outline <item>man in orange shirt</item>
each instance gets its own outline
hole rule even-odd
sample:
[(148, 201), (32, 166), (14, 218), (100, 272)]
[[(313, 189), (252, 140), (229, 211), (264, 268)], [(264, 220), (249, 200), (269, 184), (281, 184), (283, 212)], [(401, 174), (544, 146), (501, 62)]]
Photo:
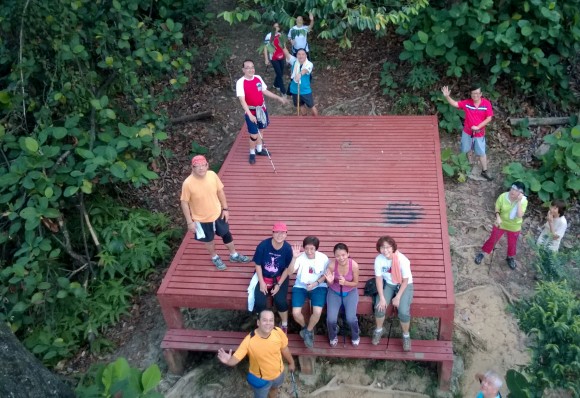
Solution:
[(187, 223), (188, 230), (195, 234), (196, 240), (203, 242), (211, 255), (213, 264), (220, 270), (225, 270), (227, 267), (215, 250), (214, 235), (220, 236), (230, 253), (229, 262), (248, 263), (250, 258), (236, 252), (232, 235), (229, 230), (228, 220), (230, 215), (225, 194), (223, 190), (224, 186), (216, 173), (208, 169), (208, 162), (204, 156), (199, 155), (192, 158), (192, 172), (183, 183), (181, 197), (181, 207)]
[(248, 355), (250, 364), (247, 380), (254, 392), (254, 398), (277, 397), (279, 387), (284, 383), (284, 365), (282, 357), (288, 362), (290, 371), (294, 372), (295, 364), (288, 346), (288, 339), (285, 333), (275, 325), (274, 313), (270, 310), (266, 309), (260, 312), (256, 330), (247, 335), (234, 353), (230, 349), (228, 353), (221, 347), (218, 352), (218, 358), (222, 363), (234, 367)]

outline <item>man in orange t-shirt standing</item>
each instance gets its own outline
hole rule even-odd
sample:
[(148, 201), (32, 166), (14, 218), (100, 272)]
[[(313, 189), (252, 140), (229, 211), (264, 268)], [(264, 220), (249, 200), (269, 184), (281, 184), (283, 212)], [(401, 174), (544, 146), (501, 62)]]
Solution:
[(218, 270), (225, 270), (227, 267), (215, 250), (214, 235), (220, 236), (230, 253), (229, 262), (242, 263), (248, 263), (250, 258), (236, 252), (232, 235), (229, 230), (228, 222), (230, 213), (228, 207), (223, 184), (215, 172), (208, 170), (208, 162), (204, 156), (199, 155), (192, 158), (192, 174), (183, 182), (181, 196), (181, 207), (187, 223), (188, 230), (195, 234), (195, 239), (204, 243), (212, 258), (212, 262)]

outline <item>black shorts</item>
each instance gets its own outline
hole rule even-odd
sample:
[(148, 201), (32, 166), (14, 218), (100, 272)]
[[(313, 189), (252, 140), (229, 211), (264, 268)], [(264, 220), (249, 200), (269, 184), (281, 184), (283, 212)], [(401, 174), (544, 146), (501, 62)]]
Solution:
[[(200, 223), (205, 235), (205, 238), (199, 239), (196, 237), (195, 239), (202, 242), (213, 242), (215, 235), (222, 237), (229, 232), (229, 225), (224, 218), (218, 218), (215, 222)], [(214, 223), (215, 225), (215, 233), (214, 230)]]
[[(313, 97), (312, 93), (308, 93), (310, 94), (301, 94), (300, 97), (300, 105), (306, 105), (308, 108), (312, 108), (314, 105)], [(297, 99), (298, 95), (296, 94), (292, 94), (293, 102), (293, 103), (296, 108), (297, 104)]]

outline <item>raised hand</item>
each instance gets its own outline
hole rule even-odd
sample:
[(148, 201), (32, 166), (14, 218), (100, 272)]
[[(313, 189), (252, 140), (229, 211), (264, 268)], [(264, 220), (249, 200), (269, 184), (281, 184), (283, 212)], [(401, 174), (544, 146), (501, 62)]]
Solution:
[(302, 248), (301, 244), (298, 243), (294, 243), (296, 244), (292, 245), (293, 257), (297, 257), (301, 254), (301, 250)]

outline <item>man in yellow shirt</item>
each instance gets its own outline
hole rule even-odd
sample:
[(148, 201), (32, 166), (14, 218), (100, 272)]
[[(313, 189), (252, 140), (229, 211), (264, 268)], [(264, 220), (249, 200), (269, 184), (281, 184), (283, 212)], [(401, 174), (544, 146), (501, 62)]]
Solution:
[(230, 349), (228, 353), (221, 347), (218, 352), (218, 359), (223, 363), (229, 366), (235, 366), (248, 355), (250, 364), (247, 380), (254, 392), (254, 398), (277, 397), (278, 391), (284, 380), (284, 366), (282, 356), (288, 361), (290, 371), (294, 372), (295, 364), (288, 346), (288, 339), (285, 333), (275, 325), (274, 313), (270, 310), (266, 309), (260, 312), (257, 327), (253, 332), (247, 335), (234, 353)]
[(192, 158), (192, 174), (183, 182), (181, 196), (181, 207), (187, 223), (188, 230), (195, 234), (196, 240), (203, 242), (211, 255), (213, 264), (220, 270), (225, 270), (227, 267), (215, 250), (214, 235), (220, 236), (230, 253), (229, 262), (248, 263), (250, 258), (236, 252), (232, 235), (229, 230), (228, 222), (230, 213), (228, 207), (223, 184), (215, 172), (208, 170), (208, 162), (204, 156), (199, 155)]

